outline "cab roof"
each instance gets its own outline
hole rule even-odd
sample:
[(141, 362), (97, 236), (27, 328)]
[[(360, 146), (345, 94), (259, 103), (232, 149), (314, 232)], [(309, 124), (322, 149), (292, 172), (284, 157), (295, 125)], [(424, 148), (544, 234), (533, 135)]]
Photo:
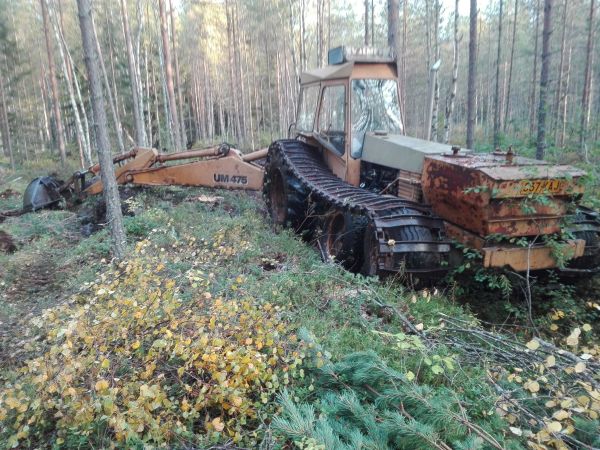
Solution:
[(300, 80), (301, 85), (305, 85), (323, 81), (340, 79), (359, 78), (367, 79), (372, 78), (379, 79), (377, 78), (385, 79), (396, 78), (396, 69), (395, 64), (389, 63), (366, 63), (351, 61), (340, 64), (330, 65), (301, 73)]

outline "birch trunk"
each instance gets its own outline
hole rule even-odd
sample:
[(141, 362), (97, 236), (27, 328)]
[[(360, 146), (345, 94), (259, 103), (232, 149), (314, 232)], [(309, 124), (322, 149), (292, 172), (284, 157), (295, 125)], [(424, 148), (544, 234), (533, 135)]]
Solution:
[(65, 167), (66, 161), (66, 151), (64, 139), (64, 132), (60, 107), (59, 99), (58, 84), (55, 69), (52, 43), (50, 35), (50, 29), (49, 18), (46, 0), (40, 0), (42, 12), (44, 30), (46, 47), (48, 59), (48, 66), (52, 96), (52, 100), (56, 131), (56, 137), (61, 164)]
[(503, 128), (504, 132), (506, 132), (508, 125), (510, 110), (511, 90), (512, 84), (513, 66), (515, 49), (516, 35), (517, 24), (518, 14), (518, 0), (515, 0), (514, 9), (512, 38), (511, 49), (509, 64), (509, 71), (507, 89), (504, 112), (504, 121)]
[(540, 0), (537, 0), (536, 5), (535, 35), (534, 54), (533, 68), (531, 89), (529, 101), (530, 109), (529, 113), (530, 117), (530, 134), (534, 135), (533, 134), (535, 127), (535, 106), (536, 100), (537, 78), (538, 47), (539, 35), (539, 14)]
[(4, 86), (3, 77), (0, 72), (0, 132), (2, 136), (2, 143), (4, 154), (5, 156), (9, 157), (10, 161), (11, 169), (15, 171), (15, 163), (12, 145), (11, 141), (10, 128), (8, 120), (7, 106)]
[(123, 30), (125, 41), (131, 87), (132, 105), (134, 119), (135, 139), (136, 146), (147, 147), (147, 140), (142, 116), (140, 114), (141, 108), (140, 106), (139, 89), (137, 81), (137, 70), (130, 30), (129, 21), (125, 0), (120, 0), (121, 8)]
[(466, 145), (468, 149), (473, 149), (474, 141), (474, 134), (476, 111), (475, 112), (476, 106), (475, 102), (476, 98), (477, 69), (476, 65), (477, 57), (477, 0), (470, 0), (470, 27), (469, 54), (468, 77), (467, 112), (467, 130)]
[(453, 67), (451, 88), (445, 115), (444, 143), (448, 143), (450, 135), (452, 117), (454, 110), (454, 105), (457, 92), (458, 69), (459, 65), (459, 37), (458, 33), (459, 11), (459, 0), (455, 0), (454, 22), (453, 39)]
[(59, 24), (55, 16), (51, 21), (59, 51), (62, 70), (67, 84), (69, 99), (75, 120), (78, 143), (80, 148), (80, 163), (82, 168), (84, 168), (92, 165), (90, 145), (88, 138), (84, 132), (80, 115), (71, 79), (68, 75), (68, 63), (65, 55), (64, 42), (62, 38), (62, 32), (59, 28)]
[(187, 136), (183, 110), (183, 102), (181, 82), (180, 76), (179, 61), (176, 42), (176, 33), (174, 13), (172, 0), (169, 0), (172, 44), (173, 50), (173, 56), (175, 68), (175, 79), (177, 95), (178, 105), (179, 109), (178, 110), (180, 119), (182, 143), (187, 142), (186, 134)]
[(546, 128), (547, 106), (547, 99), (549, 79), (550, 53), (549, 43), (550, 39), (551, 29), (552, 0), (544, 0), (544, 19), (542, 45), (542, 63), (540, 79), (540, 93), (539, 98), (538, 121), (537, 143), (536, 154), (536, 159), (543, 160), (545, 155), (546, 145)]
[(570, 46), (566, 72), (565, 77), (564, 97), (562, 106), (561, 123), (561, 130), (559, 142), (559, 147), (564, 147), (565, 141), (566, 127), (567, 119), (567, 115), (569, 96), (570, 74), (571, 70), (572, 52), (572, 46)]
[(584, 82), (582, 95), (580, 129), (579, 143), (580, 151), (587, 156), (586, 146), (586, 142), (589, 123), (589, 115), (590, 97), (592, 78), (593, 55), (594, 49), (594, 28), (595, 0), (591, 0), (588, 21), (588, 33), (586, 51), (586, 61), (584, 75)]
[(502, 37), (503, 11), (503, 0), (500, 0), (499, 7), (499, 15), (498, 34), (497, 47), (496, 70), (495, 84), (494, 107), (494, 117), (493, 140), (493, 145), (495, 149), (499, 146), (499, 136), (501, 123), (500, 122), (501, 111), (500, 104), (500, 73), (501, 59)]
[(92, 17), (92, 25), (94, 38), (96, 45), (96, 49), (100, 64), (101, 71), (106, 91), (108, 95), (109, 103), (111, 110), (113, 122), (115, 126), (115, 132), (120, 153), (125, 153), (125, 148), (123, 140), (123, 136), (122, 127), (113, 96), (107, 73), (96, 30), (95, 22)]
[(554, 107), (553, 122), (554, 140), (555, 144), (558, 142), (559, 132), (560, 108), (563, 95), (563, 81), (565, 61), (566, 37), (566, 28), (568, 12), (568, 0), (563, 1), (563, 11), (561, 25), (561, 42), (560, 59), (557, 82), (557, 86)]
[(165, 0), (159, 0), (160, 23), (162, 43), (167, 94), (168, 100), (169, 114), (172, 124), (171, 128), (173, 139), (175, 149), (183, 149), (181, 138), (179, 117), (175, 97), (173, 77), (173, 72), (167, 26), (167, 22), (165, 4)]

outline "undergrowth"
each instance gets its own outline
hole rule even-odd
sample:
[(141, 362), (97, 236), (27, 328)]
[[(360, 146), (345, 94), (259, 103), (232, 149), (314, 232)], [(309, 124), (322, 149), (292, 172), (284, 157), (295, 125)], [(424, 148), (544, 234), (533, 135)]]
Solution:
[[(179, 188), (142, 189), (126, 203), (134, 215), (125, 218), (131, 258), (117, 266), (110, 263), (108, 236), (104, 230), (85, 238), (77, 234), (77, 223), (64, 222), (67, 213), (45, 211), (46, 216), (11, 218), (3, 225), (20, 243), (14, 255), (0, 255), (5, 285), (0, 287), (1, 300), (12, 305), (6, 316), (22, 335), (2, 344), (14, 354), (0, 372), (0, 446), (54, 444), (61, 447), (162, 445), (172, 447), (223, 445), (271, 448), (447, 448), (515, 448), (536, 445), (540, 448), (563, 448), (569, 437), (595, 446), (590, 429), (597, 425), (598, 398), (594, 386), (572, 388), (574, 377), (591, 376), (597, 360), (594, 332), (570, 317), (561, 293), (537, 325), (557, 333), (555, 343), (578, 356), (585, 352), (585, 368), (557, 359), (555, 377), (543, 361), (557, 350), (530, 349), (531, 329), (521, 328), (520, 335), (491, 334), (508, 339), (523, 360), (542, 358), (542, 365), (510, 364), (495, 353), (494, 341), (477, 340), (484, 330), (470, 310), (453, 299), (452, 290), (414, 292), (393, 282), (384, 283), (350, 274), (334, 264), (321, 263), (317, 252), (287, 231), (274, 233), (260, 209), (261, 201), (250, 194)], [(51, 290), (37, 286), (33, 295), (18, 285), (31, 262), (43, 260), (50, 250), (58, 275)], [(533, 423), (514, 404), (531, 408), (541, 422)], [(563, 342), (579, 327), (577, 347)], [(30, 308), (44, 297), (43, 308)]]

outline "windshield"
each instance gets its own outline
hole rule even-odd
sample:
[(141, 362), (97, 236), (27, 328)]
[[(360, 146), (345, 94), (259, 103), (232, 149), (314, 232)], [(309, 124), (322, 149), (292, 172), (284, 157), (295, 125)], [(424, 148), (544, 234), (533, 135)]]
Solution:
[(364, 136), (367, 131), (383, 131), (393, 134), (401, 134), (403, 130), (399, 106), (397, 85), (395, 80), (385, 79), (361, 79), (352, 81), (352, 157), (357, 158), (361, 157)]

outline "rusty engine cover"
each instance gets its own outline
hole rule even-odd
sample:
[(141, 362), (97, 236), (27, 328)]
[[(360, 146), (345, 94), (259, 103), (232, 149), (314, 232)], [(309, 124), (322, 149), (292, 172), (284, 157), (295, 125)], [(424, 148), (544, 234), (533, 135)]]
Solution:
[(550, 164), (545, 162), (495, 152), (491, 154), (467, 154), (429, 155), (425, 158), (422, 178), (423, 194), (436, 213), (444, 219), (482, 237), (499, 234), (509, 237), (532, 236), (560, 232), (561, 220), (567, 213), (568, 203), (579, 201), (584, 189), (579, 179), (586, 173), (571, 166)]

